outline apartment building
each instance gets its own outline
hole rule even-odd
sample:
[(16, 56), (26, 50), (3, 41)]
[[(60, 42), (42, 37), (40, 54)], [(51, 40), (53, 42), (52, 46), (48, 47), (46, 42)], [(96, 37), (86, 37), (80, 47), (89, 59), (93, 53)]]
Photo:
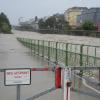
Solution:
[(81, 14), (82, 12), (87, 10), (89, 8), (83, 7), (73, 7), (68, 9), (64, 12), (65, 21), (66, 20), (69, 24), (70, 26), (74, 28), (75, 27), (77, 26), (77, 16)]
[(89, 8), (91, 9), (87, 9), (87, 10), (82, 12), (81, 14), (77, 16), (77, 26), (79, 26), (86, 21), (90, 21), (94, 23), (94, 25), (98, 25), (97, 26), (99, 25), (100, 27), (100, 8)]

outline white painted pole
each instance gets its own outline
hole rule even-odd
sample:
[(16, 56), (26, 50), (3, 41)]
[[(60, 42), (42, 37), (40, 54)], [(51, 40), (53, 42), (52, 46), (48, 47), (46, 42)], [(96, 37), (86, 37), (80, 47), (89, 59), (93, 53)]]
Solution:
[(64, 69), (64, 100), (70, 100), (70, 86), (68, 86), (69, 81), (70, 83), (71, 73), (71, 69), (66, 69), (68, 68)]
[(64, 100), (66, 100), (67, 89), (66, 86), (66, 72), (64, 68)]

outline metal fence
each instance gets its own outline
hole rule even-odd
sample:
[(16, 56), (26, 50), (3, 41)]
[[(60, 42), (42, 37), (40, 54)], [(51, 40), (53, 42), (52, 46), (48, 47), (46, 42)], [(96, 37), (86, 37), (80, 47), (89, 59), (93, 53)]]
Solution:
[[(83, 74), (84, 72), (84, 75), (82, 77), (77, 74), (78, 73), (77, 70), (73, 70), (71, 79), (72, 83), (72, 88), (71, 89), (75, 94), (74, 98), (77, 98), (77, 100), (79, 99), (80, 100), (83, 98), (85, 98), (90, 97), (90, 99), (97, 100), (100, 98), (100, 85), (98, 80), (97, 82), (98, 74), (97, 76), (98, 70), (99, 69), (94, 69), (96, 70), (84, 70)], [(83, 97), (82, 96), (83, 94)]]
[(63, 66), (85, 66), (83, 67), (90, 66), (94, 66), (99, 67), (100, 63), (100, 46), (95, 46), (89, 45), (79, 44), (65, 43), (61, 42), (49, 41), (39, 40), (24, 38), (17, 38), (17, 40), (21, 42), (24, 45), (32, 50), (33, 54), (41, 56), (45, 58), (58, 64), (61, 64)]

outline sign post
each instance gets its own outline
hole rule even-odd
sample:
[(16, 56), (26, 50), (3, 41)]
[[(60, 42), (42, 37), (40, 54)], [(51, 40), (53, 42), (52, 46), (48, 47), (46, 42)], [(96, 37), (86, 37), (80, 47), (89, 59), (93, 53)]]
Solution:
[(20, 85), (17, 85), (17, 99), (15, 100), (20, 100)]
[(71, 80), (71, 68), (65, 68), (64, 71), (64, 100), (70, 100), (70, 92)]
[(21, 68), (17, 69), (9, 69), (5, 70), (4, 75), (4, 82), (5, 86), (10, 86), (14, 85), (17, 86), (17, 91), (16, 100), (20, 100), (20, 86), (23, 85), (30, 85), (31, 83), (31, 69), (29, 68)]

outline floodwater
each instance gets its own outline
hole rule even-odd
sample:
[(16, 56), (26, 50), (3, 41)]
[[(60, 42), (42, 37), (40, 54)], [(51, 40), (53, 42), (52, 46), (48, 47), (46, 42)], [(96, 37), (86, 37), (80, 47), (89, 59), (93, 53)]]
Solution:
[[(9, 69), (10, 68), (25, 68), (42, 67), (46, 67), (47, 62), (41, 58), (38, 57), (33, 55), (31, 52), (31, 50), (25, 47), (20, 43), (17, 41), (16, 36), (18, 36), (18, 34), (11, 34), (13, 35), (5, 34), (0, 34), (0, 69), (5, 68)], [(33, 97), (33, 96), (51, 88), (54, 87), (55, 83), (55, 77), (54, 72), (50, 71), (52, 72), (32, 72), (32, 74), (31, 85), (22, 85), (21, 88), (21, 100), (26, 100), (31, 97)], [(16, 86), (4, 86), (4, 73), (2, 72), (0, 72), (0, 100), (16, 100)], [(51, 92), (36, 99), (37, 100), (63, 100), (63, 89), (58, 89)], [(81, 93), (77, 93), (73, 91), (71, 93), (71, 100), (85, 100), (83, 99), (92, 100), (98, 100), (100, 99), (89, 95), (86, 95)]]
[(20, 44), (16, 39), (14, 35), (10, 35), (4, 34), (6, 35), (0, 34), (0, 68), (10, 68), (15, 67), (13, 68), (18, 67), (32, 67), (30, 68), (37, 66), (42, 66), (43, 64), (42, 60), (40, 58), (36, 57), (34, 58), (32, 54), (29, 49)]
[[(32, 54), (31, 50), (22, 45), (20, 42), (18, 42), (14, 34), (13, 35), (5, 34), (0, 34), (0, 69), (7, 68), (7, 69), (12, 68), (31, 68), (36, 67), (34, 68), (41, 67), (46, 67), (47, 62), (41, 58), (40, 58), (36, 56), (33, 55), (35, 54)], [(25, 85), (21, 86), (21, 100), (25, 100), (35, 95), (51, 88), (54, 87), (55, 84), (54, 83), (55, 79), (54, 81), (54, 72), (50, 71), (52, 72), (32, 72), (31, 79), (32, 77), (31, 81), (31, 85)], [(4, 86), (4, 73), (2, 72), (0, 72), (0, 100), (16, 100), (16, 86)], [(60, 100), (62, 99), (59, 99), (59, 95), (58, 94), (57, 100)], [(57, 98), (53, 99), (56, 100), (56, 99)]]

